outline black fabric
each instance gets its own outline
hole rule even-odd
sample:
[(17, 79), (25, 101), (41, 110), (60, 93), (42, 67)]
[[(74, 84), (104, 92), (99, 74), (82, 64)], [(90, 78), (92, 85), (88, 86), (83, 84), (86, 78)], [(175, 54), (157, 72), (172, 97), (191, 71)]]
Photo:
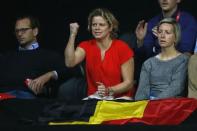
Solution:
[(23, 99), (24, 100), (18, 99), (8, 99), (10, 100), (6, 100), (0, 101), (0, 125), (3, 126), (7, 127), (8, 126), (12, 126), (14, 127), (26, 125), (31, 125), (35, 124), (35, 122), (43, 109), (44, 108), (46, 104), (48, 104), (52, 102), (52, 100), (36, 99), (27, 99), (29, 100)]
[(134, 51), (137, 47), (137, 42), (136, 44), (137, 39), (135, 35), (132, 31), (125, 33), (120, 36), (119, 39), (122, 40), (128, 44), (130, 48), (132, 48)]
[(25, 86), (24, 81), (28, 78), (33, 79), (41, 75), (50, 71), (56, 70), (62, 73), (59, 76), (59, 81), (64, 81), (70, 77), (72, 76), (72, 70), (65, 67), (64, 61), (64, 57), (59, 54), (56, 52), (49, 50), (39, 49), (35, 49), (37, 50), (29, 50), (23, 51), (9, 52), (1, 56), (0, 63), (0, 92), (6, 92), (13, 89), (28, 90), (30, 90)]
[(58, 96), (58, 100), (59, 99), (69, 102), (80, 102), (83, 98), (87, 97), (87, 84), (85, 76), (83, 77), (74, 77), (70, 79), (64, 83), (59, 87), (57, 98)]
[(53, 121), (77, 121), (75, 120), (88, 121), (90, 117), (90, 116), (94, 114), (95, 108), (97, 101), (97, 100), (82, 101), (78, 103), (67, 103), (64, 101), (52, 99), (43, 99), (25, 100), (15, 99), (11, 99), (9, 100), (5, 100), (1, 101), (0, 106), (0, 122), (2, 126), (2, 122), (5, 126), (13, 125), (11, 126), (34, 125), (48, 125), (48, 122)]
[(95, 100), (89, 100), (91, 101), (86, 101), (82, 103), (74, 104), (70, 104), (63, 102), (56, 102), (53, 104), (47, 105), (42, 112), (38, 119), (38, 123), (41, 124), (48, 124), (48, 122), (55, 121), (53, 122), (64, 121), (70, 122), (73, 121), (84, 121), (88, 122), (91, 115), (92, 116), (94, 113), (97, 101)]

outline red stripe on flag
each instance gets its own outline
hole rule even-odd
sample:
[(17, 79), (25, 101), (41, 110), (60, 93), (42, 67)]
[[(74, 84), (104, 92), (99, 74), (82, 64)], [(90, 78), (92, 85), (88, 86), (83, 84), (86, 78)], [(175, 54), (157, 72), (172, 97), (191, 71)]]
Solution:
[(149, 101), (149, 102), (145, 110), (144, 114), (142, 118), (136, 118), (117, 120), (109, 121), (102, 123), (105, 124), (116, 124), (120, 125), (130, 123), (143, 123), (149, 125), (177, 125), (182, 123), (185, 119), (191, 115), (191, 113), (197, 109), (197, 99), (189, 98), (172, 98), (170, 99), (166, 99)]

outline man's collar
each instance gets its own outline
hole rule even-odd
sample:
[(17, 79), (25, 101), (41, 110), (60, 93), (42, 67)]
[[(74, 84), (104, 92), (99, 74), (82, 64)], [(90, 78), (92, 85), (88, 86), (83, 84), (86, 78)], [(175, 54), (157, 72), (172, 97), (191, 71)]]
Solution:
[(33, 50), (39, 48), (39, 46), (38, 42), (33, 42), (32, 44), (24, 48), (24, 47), (19, 46), (19, 51), (24, 50)]
[[(177, 10), (173, 13), (171, 17), (175, 19), (177, 20), (175, 21), (179, 21), (180, 15), (180, 11), (178, 7)], [(162, 13), (161, 15), (161, 19), (165, 18), (164, 17)]]

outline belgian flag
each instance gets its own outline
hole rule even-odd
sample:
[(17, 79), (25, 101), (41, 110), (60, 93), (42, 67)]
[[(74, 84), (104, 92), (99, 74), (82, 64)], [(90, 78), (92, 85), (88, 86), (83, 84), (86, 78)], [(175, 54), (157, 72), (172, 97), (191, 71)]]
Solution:
[[(51, 125), (57, 125), (80, 124), (113, 124), (120, 125), (132, 123), (142, 123), (148, 125), (177, 125), (181, 124), (184, 120), (188, 118), (193, 112), (197, 110), (197, 99), (189, 98), (169, 98), (171, 99), (153, 100), (146, 100), (133, 102), (127, 101), (128, 102), (110, 101), (98, 101), (91, 103), (90, 101), (86, 101), (84, 105), (82, 107), (78, 108), (79, 110), (74, 113), (76, 117), (76, 113), (78, 117), (79, 118), (87, 118), (89, 119), (68, 119), (69, 116), (66, 117), (65, 114), (63, 119), (61, 116), (61, 120), (59, 119), (51, 119), (48, 124)], [(70, 106), (64, 106), (66, 111), (66, 109)], [(59, 114), (63, 114), (62, 112)], [(68, 111), (67, 114), (69, 114)]]

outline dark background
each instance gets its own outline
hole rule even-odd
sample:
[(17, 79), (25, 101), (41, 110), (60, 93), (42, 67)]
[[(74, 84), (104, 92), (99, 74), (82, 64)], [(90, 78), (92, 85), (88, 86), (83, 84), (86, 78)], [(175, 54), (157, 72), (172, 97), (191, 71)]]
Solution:
[[(47, 48), (51, 49), (56, 50), (62, 53), (66, 44), (69, 34), (69, 23), (76, 21), (80, 24), (80, 28), (77, 41), (85, 40), (91, 36), (87, 30), (87, 19), (89, 12), (95, 8), (100, 7), (109, 8), (119, 21), (120, 24), (119, 29), (119, 35), (126, 32), (130, 30), (134, 31), (137, 24), (139, 20), (143, 19), (148, 20), (153, 16), (159, 13), (160, 9), (157, 0), (6, 0), (2, 0), (0, 6), (0, 52), (6, 52), (4, 51), (15, 49), (17, 46), (17, 42), (14, 33), (14, 29), (15, 17), (22, 14), (30, 14), (36, 16), (40, 21), (41, 26), (39, 39), (41, 46)], [(197, 9), (195, 4), (195, 0), (182, 0), (180, 7), (185, 10), (189, 12), (197, 18), (197, 13), (195, 13)]]

